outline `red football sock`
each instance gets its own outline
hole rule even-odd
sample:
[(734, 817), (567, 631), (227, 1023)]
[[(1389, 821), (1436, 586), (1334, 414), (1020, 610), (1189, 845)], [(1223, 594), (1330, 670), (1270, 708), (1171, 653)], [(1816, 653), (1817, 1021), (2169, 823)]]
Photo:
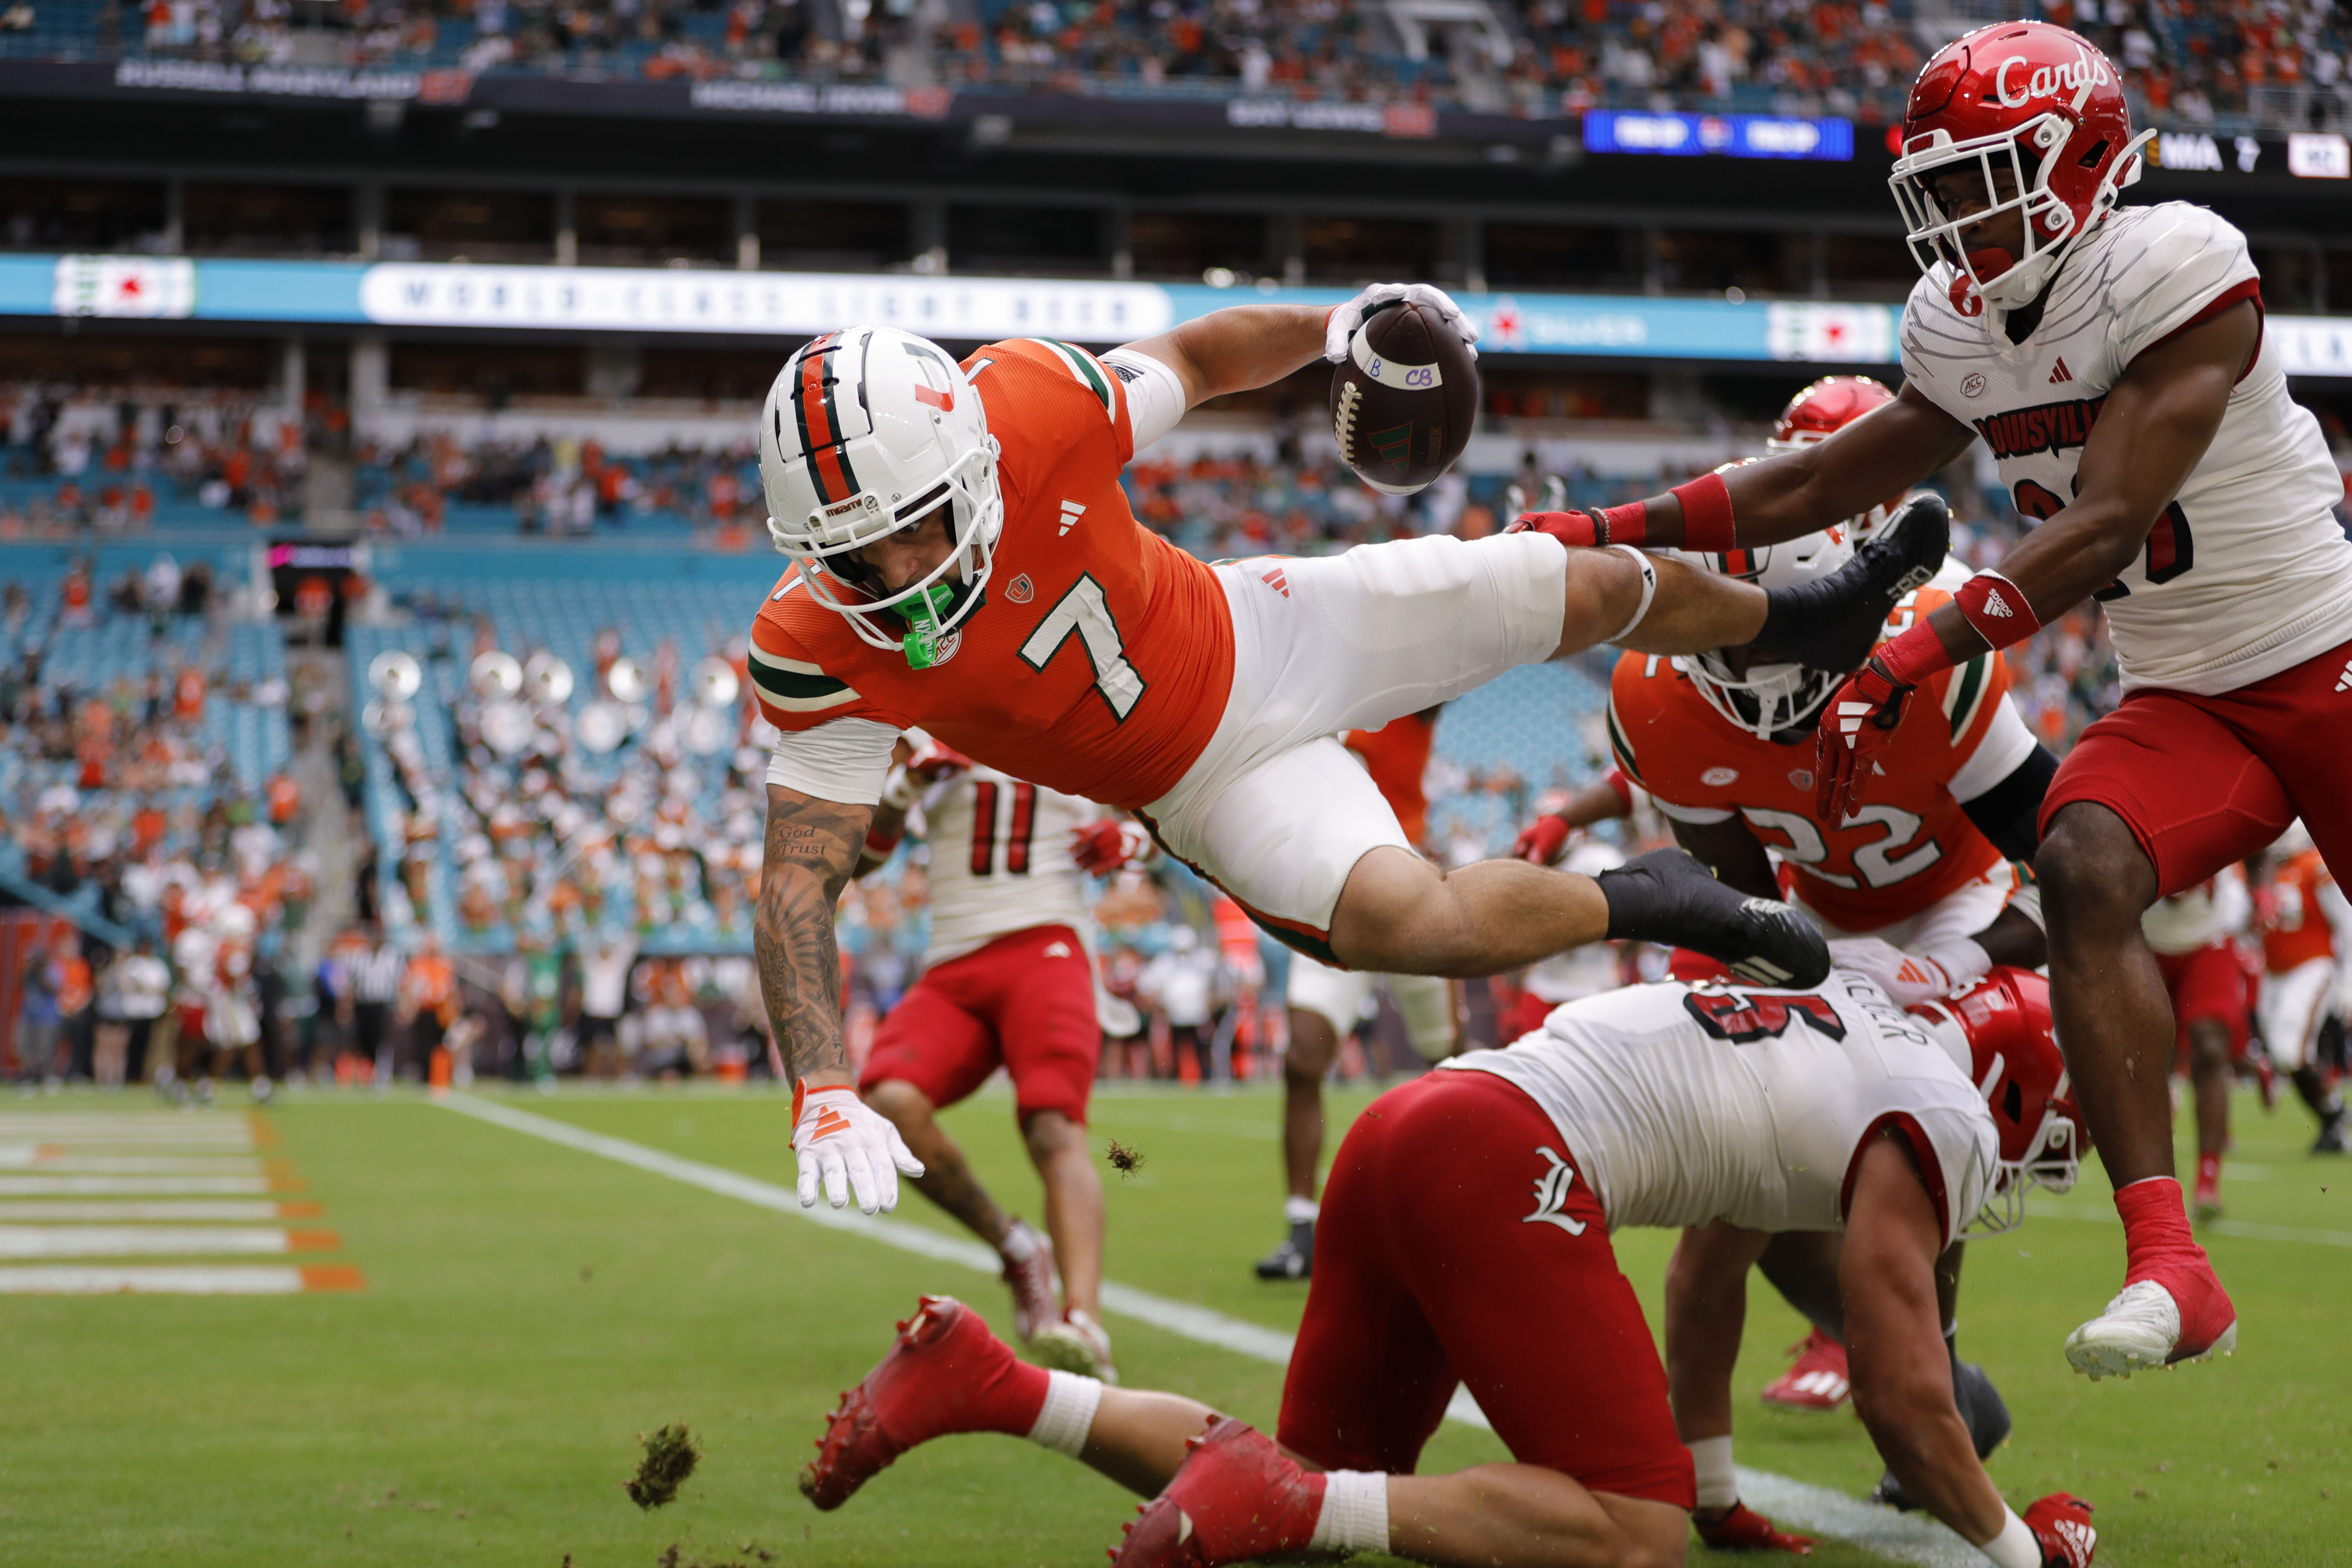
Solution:
[(2218, 1152), (2200, 1152), (2198, 1166), (2198, 1186), (2201, 1189), (2210, 1187), (2217, 1188), (2221, 1173), (2221, 1155)]
[(1031, 1433), (1045, 1405), (1050, 1383), (1049, 1370), (1009, 1357), (1000, 1373), (991, 1378), (971, 1407), (976, 1415), (984, 1415), (987, 1425), (980, 1429), (998, 1432), (1015, 1436), (1026, 1436)]
[(2126, 1283), (2150, 1278), (2158, 1266), (2179, 1261), (2185, 1255), (2202, 1266), (2205, 1255), (2189, 1230), (2179, 1182), (2173, 1177), (2151, 1177), (2127, 1184), (2115, 1194), (2115, 1203), (2125, 1226), (2127, 1255)]

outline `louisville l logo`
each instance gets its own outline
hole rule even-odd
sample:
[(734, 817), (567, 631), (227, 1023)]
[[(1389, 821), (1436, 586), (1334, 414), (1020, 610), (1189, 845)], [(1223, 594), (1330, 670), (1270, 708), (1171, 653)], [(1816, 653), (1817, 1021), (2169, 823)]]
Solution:
[(1562, 1212), (1577, 1172), (1549, 1146), (1540, 1146), (1535, 1151), (1549, 1163), (1550, 1169), (1536, 1179), (1533, 1184), (1537, 1206), (1534, 1212), (1523, 1217), (1523, 1223), (1547, 1223), (1556, 1225), (1572, 1236), (1581, 1236), (1588, 1227), (1587, 1223), (1569, 1216)]

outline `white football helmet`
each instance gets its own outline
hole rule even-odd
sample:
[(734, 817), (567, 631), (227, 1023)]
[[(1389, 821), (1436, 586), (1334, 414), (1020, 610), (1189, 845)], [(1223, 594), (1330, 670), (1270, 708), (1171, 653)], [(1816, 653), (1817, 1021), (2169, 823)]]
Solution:
[[(878, 647), (899, 647), (907, 632), (898, 622), (925, 620), (943, 635), (980, 604), (1004, 516), (996, 465), (999, 443), (989, 433), (979, 395), (953, 357), (927, 339), (890, 326), (859, 326), (818, 337), (793, 354), (770, 389), (760, 434), (761, 471), (775, 549), (799, 562), (811, 597), (845, 616), (861, 640)], [(942, 505), (950, 507), (949, 533), (956, 547), (937, 569), (892, 594), (861, 563), (842, 558), (920, 521)]]
[[(1744, 676), (1735, 676), (1719, 651), (1675, 658), (1674, 664), (1687, 676), (1706, 702), (1736, 727), (1764, 739), (1801, 727), (1810, 730), (1812, 719), (1851, 671), (1817, 670), (1796, 663), (1749, 663)], [(1736, 577), (1769, 589), (1791, 586), (1829, 574), (1853, 559), (1853, 547), (1842, 530), (1833, 528), (1776, 544), (1717, 553), (1663, 549), (1653, 553), (1680, 561), (1696, 569)]]

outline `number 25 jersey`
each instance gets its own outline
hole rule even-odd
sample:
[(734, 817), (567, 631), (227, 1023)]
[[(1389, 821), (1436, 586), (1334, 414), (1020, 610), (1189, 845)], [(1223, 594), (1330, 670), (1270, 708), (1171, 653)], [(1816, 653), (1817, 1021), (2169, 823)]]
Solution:
[(983, 602), (942, 640), (938, 663), (914, 669), (900, 651), (864, 643), (838, 613), (811, 600), (796, 565), (784, 574), (755, 621), (749, 665), (762, 714), (786, 736), (853, 718), (898, 730), (919, 727), (960, 752), (1014, 777), (1111, 805), (1143, 807), (1171, 790), (1214, 734), (1231, 689), (1235, 641), (1223, 588), (1209, 567), (1136, 521), (1118, 476), (1135, 447), (1125, 386), (1116, 370), (1079, 348), (1039, 339), (989, 343), (963, 363), (1000, 447), (998, 471), (1006, 512)]
[[(2124, 685), (2214, 696), (2263, 679), (2352, 638), (2352, 549), (2331, 514), (2346, 489), (2315, 416), (2289, 396), (2278, 347), (2268, 331), (2237, 383), (2211, 441), (2131, 564), (2098, 596), (2105, 604)], [(2063, 265), (2039, 322), (2022, 343), (2013, 343), (1972, 292), (1954, 296), (1950, 266), (1940, 266), (1915, 287), (1903, 316), (1900, 344), (1906, 384), (1984, 438), (2020, 513), (2046, 520), (2074, 499), (2078, 461), (2111, 390), (2137, 356), (2245, 300), (2262, 308), (2258, 275), (2242, 233), (2206, 208), (2177, 202), (2117, 210), (2080, 239)]]

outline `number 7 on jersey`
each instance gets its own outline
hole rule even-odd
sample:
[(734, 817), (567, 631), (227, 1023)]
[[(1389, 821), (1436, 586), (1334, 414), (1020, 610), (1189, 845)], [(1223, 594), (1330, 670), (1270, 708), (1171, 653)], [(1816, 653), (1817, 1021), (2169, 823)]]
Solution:
[(1042, 672), (1074, 633), (1080, 638), (1095, 670), (1095, 685), (1118, 721), (1124, 721), (1146, 690), (1146, 684), (1125, 657), (1118, 626), (1109, 610), (1103, 588), (1090, 574), (1085, 574), (1048, 610), (1019, 651), (1024, 661)]

